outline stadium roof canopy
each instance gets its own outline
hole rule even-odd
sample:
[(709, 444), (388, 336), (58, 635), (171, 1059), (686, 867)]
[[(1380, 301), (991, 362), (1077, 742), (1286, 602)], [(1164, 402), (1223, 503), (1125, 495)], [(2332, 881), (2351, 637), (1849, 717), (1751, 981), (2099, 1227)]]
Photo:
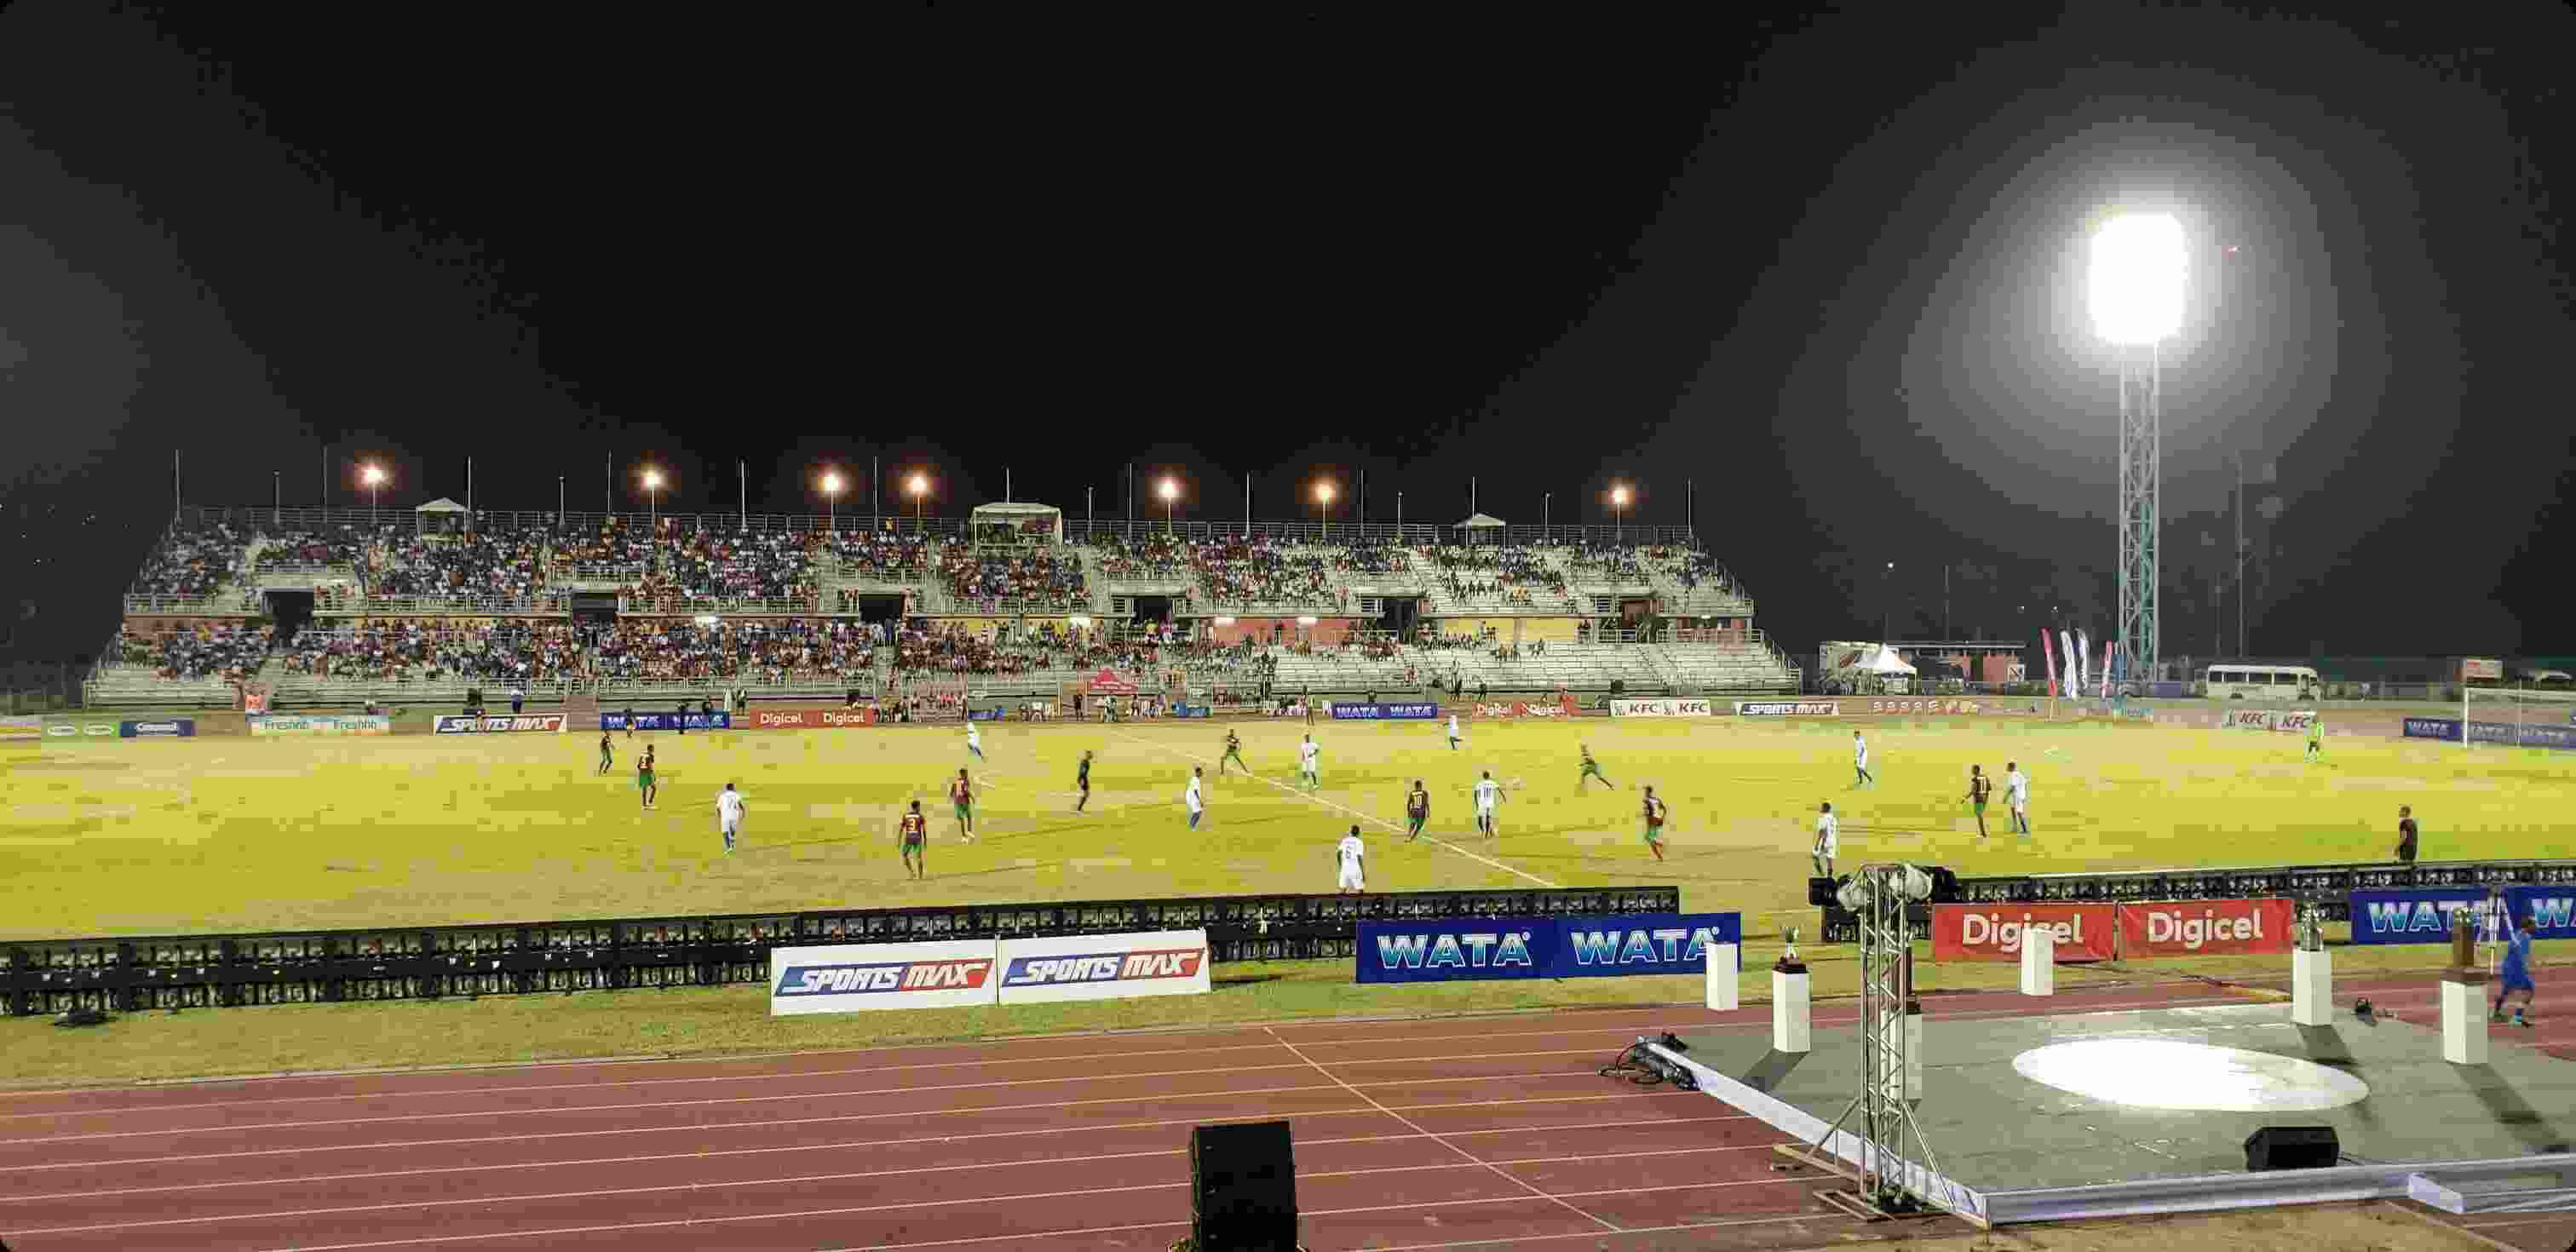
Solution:
[(1497, 529), (1505, 527), (1507, 523), (1495, 517), (1478, 512), (1456, 526), (1460, 529)]
[(441, 497), (420, 506), (414, 511), (418, 514), (462, 514), (468, 512), (465, 506), (449, 498)]
[(1059, 516), (1061, 511), (1057, 507), (1025, 502), (1007, 502), (978, 505), (972, 511), (973, 516), (978, 520), (1001, 521)]

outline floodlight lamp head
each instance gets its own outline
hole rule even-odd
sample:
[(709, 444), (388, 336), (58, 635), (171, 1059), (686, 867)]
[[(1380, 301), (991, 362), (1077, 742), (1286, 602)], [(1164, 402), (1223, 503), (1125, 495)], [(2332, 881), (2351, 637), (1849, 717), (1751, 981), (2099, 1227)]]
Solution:
[(928, 484), (925, 476), (916, 473), (909, 479), (908, 488), (912, 494), (919, 495), (926, 491)]
[(664, 483), (661, 475), (658, 471), (646, 470), (642, 477), (643, 484), (649, 489), (656, 489)]
[(1866, 909), (1869, 901), (1869, 892), (1862, 876), (1855, 874), (1845, 879), (1837, 889), (1836, 899), (1847, 912), (1860, 913)]
[(2168, 215), (2129, 215), (2111, 219), (2092, 238), (2089, 274), (2089, 307), (2095, 329), (2106, 341), (2123, 345), (2152, 344), (2171, 337), (2180, 327), (2187, 262), (2184, 235), (2180, 222)]
[(1176, 482), (1169, 478), (1165, 478), (1159, 485), (1159, 495), (1167, 501), (1175, 499), (1178, 493), (1178, 488)]
[(1630, 495), (1628, 488), (1624, 486), (1618, 486), (1613, 488), (1611, 495), (1614, 505), (1623, 506), (1628, 502)]
[(1931, 877), (1919, 868), (1911, 865), (1901, 865), (1890, 871), (1888, 876), (1890, 890), (1901, 899), (1910, 902), (1920, 902), (1928, 900), (1932, 892)]
[(836, 472), (827, 472), (822, 479), (822, 486), (826, 492), (835, 494), (842, 488), (843, 482), (842, 478)]
[(366, 485), (373, 486), (380, 484), (384, 480), (385, 474), (378, 466), (368, 465), (362, 469), (362, 480)]

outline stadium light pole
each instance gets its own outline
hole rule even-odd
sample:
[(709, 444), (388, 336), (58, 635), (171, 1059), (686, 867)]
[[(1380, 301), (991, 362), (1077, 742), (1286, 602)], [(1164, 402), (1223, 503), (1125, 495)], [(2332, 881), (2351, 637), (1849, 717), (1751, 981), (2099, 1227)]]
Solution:
[(2169, 214), (2115, 216), (2094, 234), (2091, 249), (2089, 305), (2096, 332), (2120, 354), (2118, 520), (2118, 647), (2130, 679), (2153, 674), (2160, 659), (2159, 534), (2161, 526), (2160, 387), (2161, 344), (2180, 329), (2187, 266), (2185, 236), (2180, 222)]
[(1324, 540), (1329, 541), (1330, 507), (1335, 495), (1334, 485), (1329, 482), (1322, 482), (1317, 485), (1315, 492), (1321, 516)]
[(914, 498), (916, 505), (916, 534), (922, 534), (924, 529), (922, 517), (923, 499), (930, 484), (924, 475), (916, 473), (908, 480), (907, 489)]
[(1629, 490), (1625, 485), (1613, 486), (1611, 494), (1615, 520), (1614, 543), (1624, 543), (1624, 509), (1629, 497)]
[(370, 491), (371, 509), (371, 527), (379, 522), (378, 494), (381, 484), (385, 476), (381, 468), (374, 465), (368, 465), (362, 468), (362, 480)]
[(648, 531), (658, 531), (658, 490), (663, 481), (661, 474), (656, 470), (648, 469), (643, 473), (642, 480), (648, 491)]
[(837, 495), (843, 486), (843, 480), (837, 472), (827, 471), (822, 480), (822, 485), (827, 498), (827, 532), (836, 532), (836, 511)]
[(1175, 480), (1167, 476), (1159, 484), (1158, 493), (1167, 505), (1167, 537), (1173, 532), (1173, 511), (1178, 493), (1178, 488)]

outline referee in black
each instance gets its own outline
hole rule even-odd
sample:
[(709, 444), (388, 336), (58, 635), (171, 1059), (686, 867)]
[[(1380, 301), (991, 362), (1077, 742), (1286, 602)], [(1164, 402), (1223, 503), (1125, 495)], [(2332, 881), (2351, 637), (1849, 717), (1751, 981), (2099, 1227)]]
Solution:
[(1083, 811), (1087, 803), (1090, 790), (1089, 771), (1093, 755), (1092, 750), (1085, 750), (1078, 766), (1077, 786), (1080, 793), (1076, 808), (1077, 813)]
[(2410, 886), (2416, 881), (2414, 869), (2418, 851), (2418, 827), (2411, 815), (2411, 806), (2400, 806), (2399, 838), (2396, 849), (2396, 859), (2403, 868), (2403, 881)]

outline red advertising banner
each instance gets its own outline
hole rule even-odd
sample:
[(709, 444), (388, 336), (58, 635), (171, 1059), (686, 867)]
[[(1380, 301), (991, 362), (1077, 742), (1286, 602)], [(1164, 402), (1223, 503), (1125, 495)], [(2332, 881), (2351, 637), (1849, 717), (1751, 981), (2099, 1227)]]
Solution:
[(2118, 951), (2126, 958), (2219, 954), (2275, 955), (2291, 952), (2295, 905), (2290, 899), (2275, 898), (2136, 903), (2118, 905)]
[(815, 709), (752, 710), (746, 718), (737, 719), (736, 725), (759, 729), (837, 728), (875, 725), (877, 720), (877, 710), (870, 708), (829, 708)]
[(1478, 718), (1558, 718), (1570, 715), (1570, 699), (1564, 704), (1520, 702), (1477, 702), (1470, 707), (1471, 715)]
[(2022, 930), (2031, 926), (2048, 926), (2055, 931), (2055, 962), (2080, 963), (2115, 959), (2116, 906), (2105, 904), (1934, 905), (1932, 909), (1933, 952), (1935, 961), (2008, 963), (2019, 962)]

